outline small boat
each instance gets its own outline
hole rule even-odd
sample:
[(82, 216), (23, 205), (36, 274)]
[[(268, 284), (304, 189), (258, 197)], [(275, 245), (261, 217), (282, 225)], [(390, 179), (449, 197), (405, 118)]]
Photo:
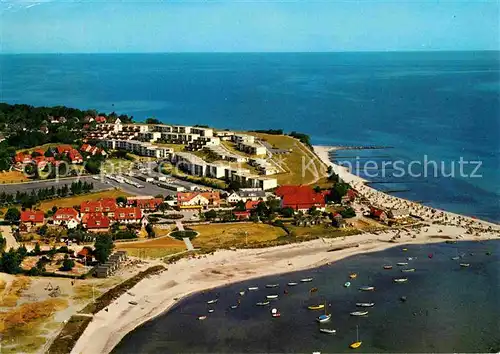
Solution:
[(336, 332), (336, 330), (334, 329), (320, 328), (319, 331), (323, 333), (330, 334), (335, 334)]
[(230, 307), (231, 309), (235, 309), (238, 308), (238, 305), (231, 305)]
[(409, 250), (407, 248), (403, 248), (403, 249), (401, 250), (405, 252)]
[(364, 291), (374, 291), (375, 289), (375, 287), (371, 286), (362, 286), (364, 287), (360, 287), (359, 290)]
[(400, 299), (403, 303), (404, 302), (407, 300), (407, 297), (405, 296), (401, 296)]
[(208, 317), (205, 315), (201, 316), (200, 317), (199, 315), (198, 320), (204, 320)]
[(468, 263), (460, 263), (460, 266), (466, 268), (470, 266), (470, 264)]
[(351, 273), (349, 276), (350, 279), (354, 279), (357, 278), (357, 273)]
[(270, 302), (268, 301), (265, 301), (261, 302), (257, 302), (256, 305), (259, 306), (265, 306), (269, 305)]
[(277, 299), (278, 297), (278, 295), (277, 294), (273, 294), (271, 295), (267, 295), (266, 298), (269, 299)]
[(245, 291), (241, 291), (238, 293), (242, 296), (246, 295), (245, 294)]
[(428, 258), (431, 259), (433, 258), (433, 254), (431, 253), (432, 254), (428, 254)]
[(295, 286), (299, 284), (296, 282), (290, 282), (286, 284), (289, 286)]
[(405, 273), (410, 272), (414, 272), (415, 270), (415, 268), (410, 268), (406, 269), (402, 269), (401, 272)]
[(332, 315), (327, 313), (326, 301), (323, 305), (323, 306), (325, 309), (325, 313), (321, 315), (317, 318), (317, 322), (322, 323), (324, 323), (330, 321)]
[(385, 265), (384, 264), (383, 269), (389, 270), (393, 268), (393, 266), (391, 265)]
[(487, 251), (486, 254), (486, 255), (490, 256), (488, 255), (492, 255), (492, 252), (491, 251)]
[(368, 311), (354, 311), (356, 312), (351, 312), (350, 315), (353, 316), (364, 316), (368, 314)]
[(404, 283), (408, 281), (408, 278), (395, 278), (394, 281), (396, 283)]
[(413, 259), (413, 257), (408, 257), (407, 259), (408, 261), (412, 261)]
[(349, 345), (351, 346), (348, 346), (352, 349), (356, 349), (360, 347), (362, 345), (362, 341), (359, 340), (359, 330), (357, 325), (356, 327), (356, 333), (357, 333), (356, 337), (356, 341)]
[(218, 299), (214, 299), (207, 301), (207, 304), (214, 304), (218, 302)]
[(214, 309), (210, 309), (209, 308), (208, 313), (213, 313), (214, 311)]
[(368, 302), (370, 303), (356, 303), (356, 306), (359, 307), (372, 307), (376, 304), (372, 302)]
[(314, 279), (312, 278), (304, 278), (299, 281), (301, 282), (310, 282)]
[(274, 288), (279, 287), (279, 284), (270, 284), (266, 285), (266, 288)]
[(256, 291), (260, 288), (256, 287), (249, 287), (248, 290), (251, 291)]
[(344, 283), (344, 287), (347, 287), (345, 288), (350, 287), (351, 283), (348, 281)]
[(458, 256), (454, 256), (456, 257), (452, 257), (451, 260), (455, 260), (453, 261), (458, 260), (461, 258)]
[(274, 307), (271, 311), (271, 312), (273, 318), (277, 318), (281, 316), (280, 312), (275, 308)]
[(134, 305), (134, 306), (138, 304), (136, 301), (129, 301), (129, 304)]
[(308, 306), (308, 309), (311, 310), (319, 310), (324, 308), (325, 306), (324, 304), (320, 304), (318, 305), (314, 305)]
[(398, 262), (397, 265), (400, 266), (405, 266), (409, 264), (406, 262)]

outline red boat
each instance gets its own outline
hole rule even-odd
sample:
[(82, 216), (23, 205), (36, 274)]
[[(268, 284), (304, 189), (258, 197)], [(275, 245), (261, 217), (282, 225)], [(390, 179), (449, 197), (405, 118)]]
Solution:
[(428, 254), (428, 258), (432, 259), (433, 258), (433, 254)]

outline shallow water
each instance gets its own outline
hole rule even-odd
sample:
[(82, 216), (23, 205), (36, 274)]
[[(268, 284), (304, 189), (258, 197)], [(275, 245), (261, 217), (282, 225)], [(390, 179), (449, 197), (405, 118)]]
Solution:
[[(356, 351), (364, 352), (488, 352), (493, 348), (500, 349), (500, 317), (498, 313), (499, 297), (500, 241), (452, 243), (451, 244), (411, 245), (405, 253), (400, 245), (385, 251), (354, 256), (335, 263), (311, 270), (251, 280), (189, 297), (179, 303), (166, 314), (146, 323), (127, 335), (112, 352), (116, 354), (129, 353), (223, 353), (246, 352), (250, 353), (269, 352), (347, 352), (349, 344), (356, 339), (356, 324), (359, 328), (362, 347)], [(307, 305), (328, 303), (328, 311), (333, 315), (330, 323), (320, 327), (337, 329), (336, 335), (320, 334), (315, 318), (323, 312), (307, 310)], [(368, 315), (361, 318), (352, 317), (348, 313), (361, 309), (355, 307), (355, 302), (375, 302)], [(271, 307), (257, 307), (256, 302), (263, 301), (268, 294), (280, 294), (279, 299), (271, 302)], [(402, 273), (396, 262), (409, 262), (409, 267), (417, 269), (414, 273)], [(312, 283), (302, 283), (292, 288), (285, 284), (309, 276), (314, 278)], [(351, 272), (359, 273), (348, 289), (343, 286)], [(259, 286), (259, 290), (240, 296), (238, 292), (251, 286)], [(269, 314), (272, 307), (278, 308), (283, 317), (275, 319)], [(375, 292), (363, 292), (358, 290), (363, 285), (376, 286)], [(396, 284), (392, 279), (403, 276), (409, 279), (408, 283)], [(265, 284), (280, 283), (280, 288), (267, 290)], [(206, 302), (218, 296), (219, 300), (216, 305), (207, 305)], [(206, 321), (197, 321), (197, 315), (208, 314)], [(382, 270), (383, 264), (393, 264), (393, 270)], [(460, 268), (459, 262), (471, 263), (469, 268)], [(242, 304), (235, 310), (229, 308), (239, 300)], [(450, 259), (457, 255), (464, 255), (458, 262)], [(309, 293), (312, 287), (319, 287), (319, 292)], [(215, 308), (215, 313), (207, 314), (208, 308)], [(406, 303), (399, 300), (402, 295), (407, 297)]]

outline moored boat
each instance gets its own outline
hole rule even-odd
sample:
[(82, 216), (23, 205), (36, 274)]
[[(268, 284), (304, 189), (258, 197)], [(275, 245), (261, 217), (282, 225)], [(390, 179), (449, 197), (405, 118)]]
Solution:
[(241, 291), (238, 293), (242, 296), (245, 295), (245, 291)]
[(251, 291), (255, 291), (259, 289), (258, 287), (249, 287), (248, 290)]
[(266, 288), (274, 288), (279, 287), (279, 284), (268, 284), (267, 283)]
[(269, 299), (277, 299), (278, 297), (278, 295), (276, 294), (270, 294), (272, 295), (267, 295), (266, 298)]
[(355, 312), (351, 312), (350, 315), (353, 316), (364, 316), (368, 314), (368, 311), (353, 311)]
[(356, 306), (359, 307), (372, 307), (376, 304), (372, 302), (363, 302), (361, 303), (356, 303)]
[(408, 281), (408, 278), (395, 278), (394, 281), (396, 283), (404, 283)]
[(299, 281), (301, 282), (310, 282), (314, 279), (312, 278), (304, 278)]
[(406, 262), (398, 262), (397, 265), (400, 266), (405, 266), (409, 264)]
[(410, 272), (414, 272), (415, 270), (415, 268), (410, 268), (406, 269), (402, 269), (401, 272), (405, 273)]
[(280, 312), (275, 308), (274, 308), (271, 310), (271, 314), (273, 318), (277, 318), (281, 316)]
[(356, 328), (356, 341), (349, 345), (351, 346), (348, 346), (352, 349), (354, 349), (358, 348), (362, 345), (362, 341), (359, 340), (359, 329), (357, 325)]
[(349, 276), (350, 279), (354, 279), (357, 278), (357, 273), (351, 273)]
[(290, 282), (286, 284), (289, 286), (295, 286), (299, 284), (296, 282)]
[(259, 306), (264, 306), (269, 305), (270, 302), (268, 301), (264, 301), (260, 302), (257, 302), (256, 305)]
[(351, 283), (348, 281), (344, 283), (344, 287), (347, 287), (345, 288), (350, 287)]
[(218, 299), (214, 299), (207, 301), (207, 304), (214, 304), (218, 302)]
[(322, 314), (324, 315), (320, 315), (317, 319), (318, 322), (320, 323), (324, 323), (330, 321), (331, 317), (331, 314)]
[(336, 332), (336, 330), (335, 329), (321, 328), (318, 330), (323, 333), (330, 334), (335, 334)]
[(456, 257), (452, 257), (451, 260), (455, 260), (453, 261), (458, 260), (461, 258), (458, 256), (454, 256)]
[(317, 304), (319, 305), (314, 305), (308, 306), (308, 309), (311, 310), (317, 310), (324, 309), (325, 305), (323, 304)]
[(371, 286), (362, 286), (364, 287), (360, 287), (359, 290), (364, 291), (374, 291), (375, 289), (375, 287)]
[(235, 309), (238, 308), (238, 305), (231, 305), (230, 307), (231, 309)]
[(199, 320), (204, 320), (208, 317), (204, 315), (203, 316), (199, 316), (198, 319)]
[(385, 265), (384, 264), (383, 269), (389, 270), (393, 268), (393, 266), (391, 265)]
[(468, 263), (460, 263), (460, 266), (465, 268), (470, 266), (470, 264)]
[(210, 309), (209, 308), (208, 313), (213, 313), (214, 311), (214, 309)]

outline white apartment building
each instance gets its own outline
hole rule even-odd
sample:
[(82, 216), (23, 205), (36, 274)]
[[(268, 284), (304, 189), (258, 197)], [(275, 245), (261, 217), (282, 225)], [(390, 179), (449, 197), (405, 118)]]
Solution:
[(237, 144), (240, 143), (254, 143), (255, 141), (255, 137), (251, 135), (245, 134), (239, 134), (239, 133), (231, 136), (231, 140), (235, 143)]
[(123, 150), (131, 152), (141, 156), (153, 157), (158, 158), (165, 158), (170, 157), (173, 153), (173, 149), (164, 147), (155, 146), (149, 143), (133, 140), (116, 140), (112, 139), (110, 140), (103, 140), (103, 141), (108, 149), (119, 150)]
[(241, 142), (237, 143), (237, 149), (246, 153), (253, 155), (266, 155), (267, 151), (266, 147), (262, 145), (252, 142)]

